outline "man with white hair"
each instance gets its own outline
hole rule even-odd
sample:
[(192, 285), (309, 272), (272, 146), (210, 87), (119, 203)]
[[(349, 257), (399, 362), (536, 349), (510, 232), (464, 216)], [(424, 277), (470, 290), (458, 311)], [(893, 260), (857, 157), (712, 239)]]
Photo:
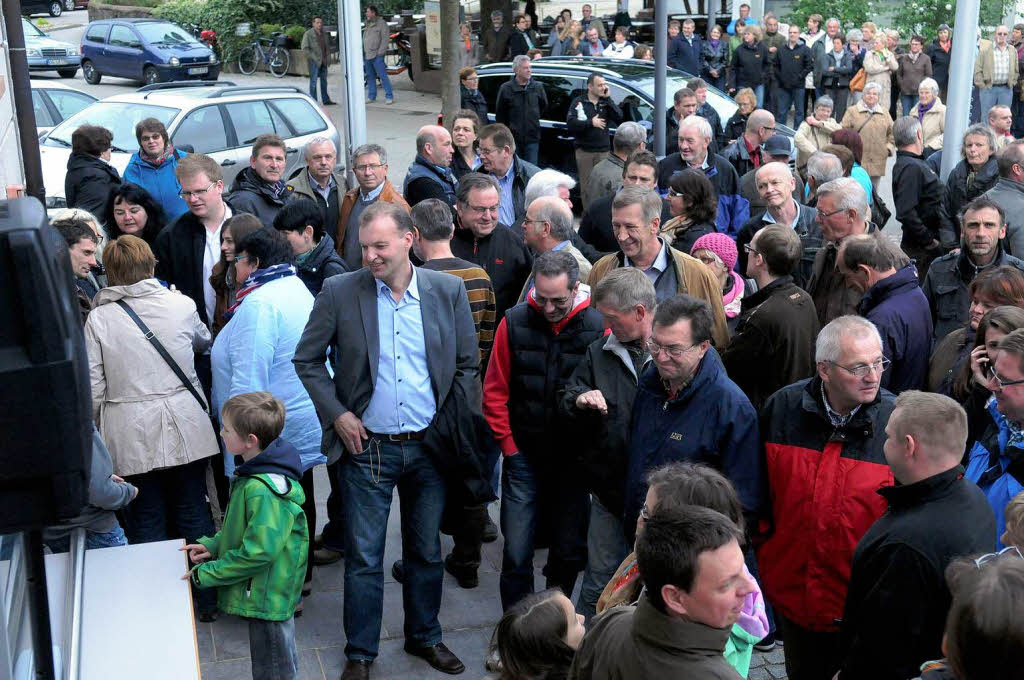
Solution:
[(708, 148), (713, 139), (713, 132), (707, 120), (696, 115), (690, 115), (680, 122), (677, 141), (679, 151), (668, 156), (659, 163), (658, 184), (660, 190), (667, 193), (672, 175), (688, 167), (702, 170), (714, 186), (718, 200), (718, 211), (716, 219), (718, 230), (734, 238), (749, 217), (749, 203), (741, 196), (739, 177), (734, 167), (722, 156), (710, 153)]
[(622, 184), (622, 175), (626, 160), (636, 149), (646, 149), (647, 131), (639, 123), (628, 121), (619, 125), (615, 132), (612, 142), (612, 149), (608, 152), (607, 157), (600, 161), (591, 171), (589, 179), (585, 187), (587, 197), (582, 206), (584, 210), (589, 209), (591, 203), (595, 200), (615, 192)]
[(817, 201), (817, 189), (824, 184), (843, 177), (842, 161), (836, 155), (823, 151), (815, 151), (809, 156), (806, 167), (807, 177), (807, 184), (809, 192), (805, 205), (816, 207)]
[(318, 136), (309, 141), (305, 148), (305, 166), (299, 168), (291, 175), (289, 183), (292, 187), (294, 198), (303, 197), (315, 202), (320, 209), (324, 219), (324, 231), (336, 242), (340, 206), (345, 192), (343, 179), (334, 171), (338, 153), (333, 141), (326, 137)]
[(496, 122), (504, 124), (512, 131), (519, 157), (534, 165), (538, 162), (539, 143), (541, 136), (540, 115), (549, 106), (544, 86), (539, 82), (532, 79), (531, 59), (526, 55), (517, 55), (513, 61), (514, 77), (500, 86), (495, 102)]
[[(572, 243), (571, 236), (574, 232), (574, 219), (571, 211), (564, 201), (555, 196), (542, 196), (530, 202), (523, 223), (524, 239), (526, 243), (537, 256), (549, 251), (563, 250), (571, 254), (576, 260), (579, 267), (579, 281), (586, 284), (593, 265), (587, 259)], [(527, 294), (533, 286), (532, 274), (524, 286), (518, 302), (526, 301)]]
[(788, 677), (793, 680), (831, 679), (841, 664), (839, 624), (843, 613), (855, 545), (887, 507), (877, 490), (894, 484), (884, 453), (885, 425), (894, 407), (894, 396), (879, 386), (886, 365), (881, 340), (873, 323), (859, 316), (842, 316), (827, 324), (818, 335), (815, 347), (816, 375), (783, 388), (768, 398), (759, 415), (771, 497), (770, 534), (757, 553), (761, 581), (785, 640), (784, 652)]
[(1009, 29), (1004, 25), (1000, 25), (995, 28), (993, 41), (982, 41), (979, 51), (975, 60), (973, 84), (978, 88), (981, 107), (981, 111), (987, 112), (997, 105), (1009, 106), (1012, 101), (1012, 91), (1018, 80), (1018, 61), (1016, 52), (1009, 43)]
[[(562, 201), (572, 214), (573, 203), (570, 197), (571, 191), (576, 185), (576, 181), (572, 177), (553, 169), (544, 169), (535, 173), (526, 184), (524, 205), (528, 207), (541, 197), (555, 197)], [(574, 227), (570, 229), (569, 238), (572, 245), (585, 259), (588, 263), (587, 269), (589, 273), (589, 265), (601, 258), (604, 254), (582, 239)], [(584, 283), (587, 278), (583, 276)]]

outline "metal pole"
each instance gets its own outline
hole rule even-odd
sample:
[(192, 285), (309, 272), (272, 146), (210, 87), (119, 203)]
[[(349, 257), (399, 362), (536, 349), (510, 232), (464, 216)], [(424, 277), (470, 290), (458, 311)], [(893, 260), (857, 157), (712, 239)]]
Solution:
[(11, 80), (10, 89), (18, 122), (18, 139), (22, 157), (27, 194), (34, 197), (45, 205), (45, 193), (34, 111), (31, 98), (31, 83), (26, 54), (24, 33), (21, 22), (21, 5), (19, 0), (2, 0), (2, 10), (9, 48), (10, 76)]
[(666, 155), (666, 113), (667, 41), (668, 11), (666, 2), (656, 2), (655, 7), (655, 20), (654, 24), (655, 38), (655, 103), (654, 126), (654, 152), (660, 158)]
[(56, 680), (47, 588), (44, 561), (43, 539), (41, 530), (30, 530), (24, 533), (23, 551), (25, 556), (26, 564), (28, 599), (35, 667), (34, 680)]
[(64, 680), (80, 680), (82, 611), (84, 591), (84, 569), (86, 538), (84, 529), (79, 527), (73, 530), (70, 536), (70, 562), (67, 576), (65, 621), (63, 630), (66, 637), (64, 648)]
[(344, 147), (339, 154), (345, 158), (346, 174), (350, 183), (354, 181), (354, 176), (348, 161), (353, 150), (366, 142), (366, 105), (364, 87), (364, 75), (360, 7), (360, 3), (346, 0), (338, 0), (339, 37), (342, 85), (341, 104), (344, 120), (342, 134)]
[(944, 182), (953, 168), (960, 159), (963, 134), (968, 126), (971, 101), (974, 63), (976, 54), (976, 39), (979, 15), (979, 0), (958, 0), (955, 15), (955, 36), (953, 42), (949, 76), (943, 150), (940, 176)]

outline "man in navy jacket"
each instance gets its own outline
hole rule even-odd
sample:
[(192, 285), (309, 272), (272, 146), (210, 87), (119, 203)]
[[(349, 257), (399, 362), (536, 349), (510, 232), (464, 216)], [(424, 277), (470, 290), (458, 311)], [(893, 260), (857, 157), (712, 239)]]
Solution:
[(668, 65), (694, 76), (699, 76), (701, 72), (701, 56), (702, 42), (699, 36), (694, 35), (695, 25), (693, 19), (686, 19), (682, 25), (682, 32), (672, 40), (669, 46)]
[(721, 471), (734, 484), (742, 504), (747, 526), (754, 527), (766, 498), (757, 416), (749, 400), (727, 375), (718, 354), (710, 345), (713, 320), (711, 310), (705, 301), (680, 294), (660, 302), (654, 316), (652, 333), (648, 345), (653, 366), (649, 364), (640, 377), (639, 392), (634, 403), (630, 439), (624, 522), (628, 534), (643, 504), (646, 492), (645, 478), (648, 471), (667, 462), (686, 461), (705, 463)]

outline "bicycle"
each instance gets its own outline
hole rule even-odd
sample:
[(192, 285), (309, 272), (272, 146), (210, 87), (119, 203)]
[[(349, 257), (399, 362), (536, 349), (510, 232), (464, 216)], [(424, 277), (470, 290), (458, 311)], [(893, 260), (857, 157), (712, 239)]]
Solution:
[(288, 72), (290, 63), (290, 56), (288, 51), (279, 45), (279, 37), (283, 33), (275, 32), (268, 38), (258, 38), (241, 50), (238, 56), (238, 64), (240, 72), (246, 75), (253, 75), (261, 62), (267, 65), (269, 71), (276, 77), (281, 78)]

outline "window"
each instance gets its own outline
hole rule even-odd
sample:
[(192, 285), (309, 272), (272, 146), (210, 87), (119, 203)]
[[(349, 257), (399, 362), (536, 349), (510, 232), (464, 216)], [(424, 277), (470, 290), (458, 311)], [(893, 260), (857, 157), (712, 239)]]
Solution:
[(141, 22), (136, 25), (143, 38), (152, 45), (195, 45), (200, 44), (194, 37), (177, 26), (168, 22)]
[(273, 99), (269, 101), (271, 107), (276, 109), (289, 123), (297, 136), (303, 136), (326, 130), (328, 126), (321, 115), (307, 100), (296, 98)]
[(60, 114), (62, 120), (75, 114), (95, 102), (95, 99), (82, 93), (68, 90), (49, 90), (48, 93), (51, 101)]
[(541, 119), (556, 122), (566, 123), (569, 106), (574, 98), (586, 92), (586, 87), (584, 79), (544, 75), (536, 78), (544, 86), (548, 101), (548, 106), (541, 114)]
[(250, 146), (259, 135), (275, 132), (272, 120), (266, 106), (263, 101), (255, 100), (256, 101), (238, 102), (230, 103), (225, 105), (227, 116), (234, 128), (236, 133), (238, 146)]
[[(487, 76), (483, 75), (479, 75), (478, 88), (486, 100), (488, 112), (488, 116), (494, 115), (496, 98), (501, 85), (510, 78), (503, 75), (493, 75)], [(480, 121), (485, 125), (491, 121)]]
[(142, 46), (135, 34), (129, 27), (121, 25), (114, 25), (111, 29), (109, 41), (109, 45), (125, 48), (132, 48), (137, 49)]
[(32, 103), (37, 127), (49, 127), (55, 125), (56, 122), (51, 115), (45, 101), (45, 97), (40, 91), (32, 90)]
[(641, 97), (615, 84), (609, 85), (611, 99), (622, 109), (623, 121), (646, 122), (653, 124), (653, 107)]
[(189, 113), (173, 133), (172, 142), (175, 146), (190, 145), (195, 153), (210, 153), (223, 150), (228, 148), (228, 139), (223, 120), (219, 107), (214, 105), (200, 108)]
[(135, 125), (144, 118), (154, 117), (168, 126), (181, 109), (148, 104), (105, 101), (99, 101), (60, 123), (47, 138), (46, 145), (70, 147), (72, 134), (80, 125), (87, 124), (98, 125), (106, 128), (112, 132), (114, 151), (132, 153), (138, 149), (138, 142), (135, 136)]
[(100, 43), (106, 43), (106, 36), (108, 31), (109, 25), (105, 24), (99, 24), (93, 26), (88, 29), (85, 35), (85, 39), (91, 42)]
[(271, 118), (273, 122), (275, 131), (281, 136), (285, 138), (296, 136), (295, 132), (287, 121), (275, 107), (271, 105), (269, 107)]

